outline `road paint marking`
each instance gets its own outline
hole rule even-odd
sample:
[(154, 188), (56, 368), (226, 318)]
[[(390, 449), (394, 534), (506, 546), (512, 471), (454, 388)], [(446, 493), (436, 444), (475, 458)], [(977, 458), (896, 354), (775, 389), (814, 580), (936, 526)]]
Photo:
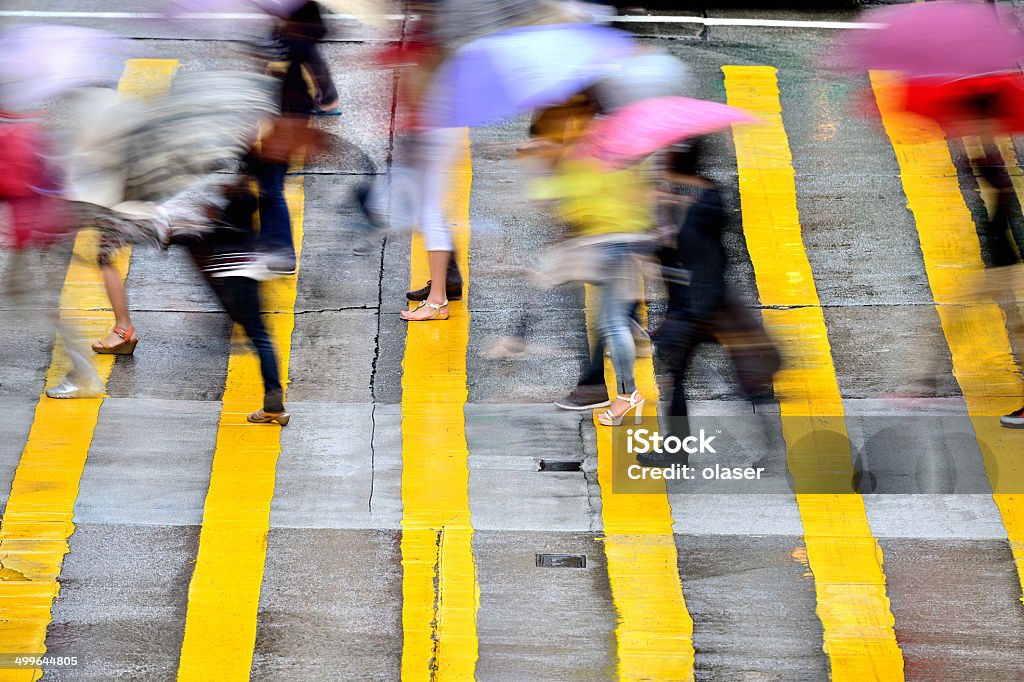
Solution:
[[(59, 576), (64, 558), (69, 550), (68, 540), (74, 531), (74, 506), (103, 398), (58, 400), (46, 398), (44, 393), (39, 399), (29, 435), (13, 480), (12, 489), (0, 527), (0, 650), (9, 654), (38, 654), (46, 651), (45, 639), (53, 602), (60, 590)], [(60, 303), (62, 315), (75, 318), (77, 328), (97, 339), (107, 333), (113, 321), (99, 271), (88, 259), (95, 251), (97, 234), (89, 229), (78, 234), (74, 248), (80, 258), (72, 258), (63, 285)], [(144, 98), (167, 90), (179, 61), (139, 59), (127, 61), (118, 88), (123, 95)], [(45, 384), (55, 386), (69, 368), (69, 361), (60, 342), (54, 348)], [(0, 670), (0, 680), (36, 680), (42, 675), (41, 669)], [(96, 355), (94, 360), (103, 382), (108, 380), (116, 355)], [(127, 276), (131, 251), (124, 248), (113, 261), (123, 278)]]
[[(1014, 357), (1002, 310), (996, 302), (982, 299), (962, 306), (966, 289), (984, 273), (976, 226), (962, 195), (958, 175), (940, 129), (928, 119), (901, 114), (890, 76), (882, 72), (871, 72), (871, 80), (882, 121), (899, 162), (906, 201), (917, 226), (923, 258), (935, 305), (952, 356), (953, 371), (962, 391), (1007, 534), (1020, 580), (1024, 586), (1024, 497), (1024, 469), (1020, 457), (1020, 433), (1000, 428), (997, 417), (1017, 409), (1024, 398), (1024, 388)], [(1008, 163), (1016, 157), (1004, 156)]]
[[(464, 280), (464, 301), (450, 303), (450, 320), (408, 323), (402, 378), (402, 497), (403, 631), (402, 680), (474, 680), (478, 649), (476, 617), (480, 602), (472, 549), (473, 530), (469, 502), (469, 474), (464, 407), (468, 397), (466, 366), (470, 316), (466, 302), (469, 290), (470, 197), (473, 174), (467, 130), (459, 162), (451, 172), (452, 182), (447, 196), (446, 215), (452, 223), (453, 238)], [(412, 238), (410, 288), (418, 288), (430, 277), (422, 238), (417, 232)]]
[[(781, 20), (742, 18), (717, 18), (690, 16), (652, 15), (624, 15), (607, 17), (615, 23), (639, 23), (694, 24), (710, 26), (736, 26), (759, 27), (804, 28), (848, 30), (881, 29), (884, 24), (860, 22)], [(166, 15), (159, 13), (108, 12), (92, 11), (51, 11), (29, 10), (0, 10), (0, 18), (85, 19), (169, 19)], [(215, 20), (265, 20), (269, 16), (264, 13), (185, 13), (174, 18), (202, 21)], [(392, 21), (415, 20), (420, 18), (416, 15), (387, 14), (373, 17)], [(358, 16), (345, 14), (325, 14), (325, 19), (360, 20)]]
[[(618, 618), (616, 629), (617, 677), (623, 680), (694, 680), (693, 622), (686, 605), (681, 582), (671, 512), (667, 494), (613, 492), (613, 427), (600, 425), (595, 416), (607, 408), (601, 408), (593, 413), (597, 441), (598, 479), (601, 495), (604, 541), (610, 587)], [(636, 364), (636, 387), (647, 402), (645, 410), (656, 412), (659, 394), (651, 357), (640, 357)], [(588, 326), (593, 341), (596, 333), (595, 316), (599, 293), (589, 284), (586, 288)], [(609, 396), (616, 394), (615, 375), (610, 359), (605, 359), (605, 373)], [(664, 489), (664, 482), (654, 483)]]
[[(763, 310), (764, 323), (783, 348), (786, 364), (775, 380), (783, 421), (783, 432), (788, 448), (787, 460), (798, 491), (796, 497), (804, 529), (808, 561), (815, 580), (817, 612), (823, 626), (825, 650), (830, 659), (833, 680), (903, 680), (903, 658), (894, 633), (894, 619), (886, 593), (881, 550), (872, 534), (860, 494), (800, 494), (801, 485), (839, 483), (849, 485), (854, 475), (841, 398), (820, 302), (801, 234), (791, 153), (783, 122), (775, 67), (763, 66), (723, 66), (728, 103), (757, 113), (766, 123), (734, 127), (744, 232), (762, 305), (807, 307)], [(824, 456), (808, 441), (811, 431), (824, 429), (838, 433), (837, 444)], [(823, 471), (837, 477), (826, 481)]]
[[(239, 327), (235, 325), (208, 492), (206, 497), (196, 563), (189, 587), (185, 628), (178, 673), (178, 680), (249, 680), (256, 637), (257, 615), (265, 562), (277, 463), (280, 452), (280, 426), (247, 423), (246, 415), (262, 405), (264, 391), (258, 358)], [(266, 323), (278, 355), (283, 386), (287, 387), (298, 274), (265, 282), (260, 290)], [(290, 212), (298, 267), (302, 249), (304, 213), (304, 177), (288, 176), (284, 194)]]

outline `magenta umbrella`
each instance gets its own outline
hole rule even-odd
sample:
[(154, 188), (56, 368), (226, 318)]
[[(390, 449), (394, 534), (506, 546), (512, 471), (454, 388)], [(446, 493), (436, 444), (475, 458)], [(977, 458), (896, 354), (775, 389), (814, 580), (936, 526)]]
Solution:
[(896, 70), (910, 76), (939, 76), (962, 77), (1015, 69), (1020, 58), (1024, 56), (1024, 38), (1004, 26), (993, 6), (979, 3), (955, 2), (929, 2), (901, 5), (870, 11), (863, 16), (866, 22), (882, 25), (881, 29), (857, 31), (842, 52), (845, 61), (856, 68)]
[(616, 165), (627, 164), (683, 140), (720, 131), (734, 124), (759, 122), (758, 118), (745, 110), (715, 102), (679, 97), (659, 97), (640, 101), (622, 108), (613, 114), (594, 123), (581, 141), (584, 151)]

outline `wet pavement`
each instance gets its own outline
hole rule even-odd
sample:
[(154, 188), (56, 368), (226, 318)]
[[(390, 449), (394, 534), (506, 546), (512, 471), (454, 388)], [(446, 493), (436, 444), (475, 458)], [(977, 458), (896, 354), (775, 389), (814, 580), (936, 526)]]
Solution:
[[(230, 325), (182, 253), (135, 250), (127, 280), (140, 347), (112, 364), (104, 398), (86, 435), (47, 447), (80, 450), (81, 460), (32, 478), (41, 444), (68, 414), (50, 415), (40, 395), (55, 355), (46, 321), (4, 302), (0, 307), (7, 356), (0, 382), (0, 503), (8, 506), (0, 530), (0, 652), (77, 656), (77, 666), (46, 665), (43, 679), (478, 680), (660, 679), (753, 680), (1006, 680), (1024, 678), (1020, 489), (984, 489), (1024, 451), (1024, 434), (1004, 433), (993, 457), (983, 451), (994, 416), (959, 373), (971, 346), (945, 329), (927, 240), (930, 216), (907, 209), (912, 173), (878, 120), (856, 115), (857, 98), (872, 95), (868, 75), (838, 76), (816, 68), (839, 29), (678, 24), (622, 24), (691, 66), (694, 96), (724, 102), (737, 94), (721, 68), (775, 66), (780, 108), (796, 195), (772, 195), (769, 207), (795, 201), (803, 247), (832, 364), (823, 370), (836, 387), (850, 455), (884, 479), (875, 494), (792, 494), (786, 464), (793, 431), (787, 397), (756, 407), (743, 400), (722, 350), (707, 348), (692, 369), (694, 412), (773, 435), (722, 457), (769, 463), (765, 488), (720, 493), (616, 494), (610, 484), (611, 441), (586, 413), (558, 411), (551, 403), (574, 386), (588, 344), (584, 290), (535, 291), (524, 283), (537, 252), (556, 237), (544, 213), (522, 200), (523, 171), (511, 159), (528, 126), (526, 119), (472, 131), (451, 213), (468, 241), (469, 295), (448, 320), (409, 330), (399, 317), (409, 283), (422, 284), (423, 252), (403, 233), (376, 240), (365, 255), (354, 253), (352, 190), (390, 162), (394, 75), (369, 67), (382, 33), (341, 20), (324, 51), (338, 85), (344, 114), (318, 123), (344, 141), (291, 179), (293, 216), (301, 213), (302, 251), (299, 274), (274, 293), (273, 318), (288, 322), (288, 428), (262, 427), (253, 441), (232, 440), (235, 399), (246, 396), (246, 352), (232, 343)], [(767, 304), (771, 273), (756, 258), (756, 202), (737, 163), (749, 141), (721, 134), (707, 172), (723, 183), (731, 219), (726, 235), (731, 283), (771, 321), (787, 313)], [(182, 72), (249, 64), (238, 44), (217, 40), (236, 27), (207, 23), (183, 36), (154, 21), (92, 17), (78, 22), (126, 32), (133, 59), (179, 60)], [(898, 426), (961, 420), (919, 449), (913, 476), (897, 447), (866, 446), (877, 413)], [(694, 16), (849, 22), (854, 10), (710, 10), (694, 6)], [(488, 358), (492, 342), (513, 330), (525, 308), (535, 309), (532, 352), (522, 360)], [(984, 207), (962, 148), (949, 148), (960, 191), (949, 200), (977, 219)], [(3, 11), (104, 11), (109, 3), (8, 0)], [(586, 568), (541, 568), (537, 554), (584, 555)], [(56, 585), (38, 557), (59, 567), (59, 595), (51, 602), (27, 596)], [(924, 359), (934, 378), (921, 398), (894, 398), (919, 391), (915, 373)], [(785, 351), (804, 337), (784, 324), (774, 329)], [(580, 462), (579, 470), (541, 470), (540, 461)], [(0, 679), (33, 680), (32, 670), (0, 669)], [(757, 85), (762, 71), (728, 71)], [(654, 291), (648, 308), (655, 319), (664, 306)], [(1019, 395), (999, 403), (1004, 412), (1019, 407)], [(2, 26), (27, 19), (0, 14)]]

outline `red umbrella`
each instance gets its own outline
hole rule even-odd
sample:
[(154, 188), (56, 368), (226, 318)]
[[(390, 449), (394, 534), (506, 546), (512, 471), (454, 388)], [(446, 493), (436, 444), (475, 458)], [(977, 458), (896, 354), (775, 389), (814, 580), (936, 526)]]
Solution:
[(1001, 73), (951, 80), (944, 80), (929, 78), (912, 78), (905, 81), (904, 110), (934, 119), (949, 135), (956, 136), (1023, 132), (1024, 128), (1024, 78), (1018, 73)]

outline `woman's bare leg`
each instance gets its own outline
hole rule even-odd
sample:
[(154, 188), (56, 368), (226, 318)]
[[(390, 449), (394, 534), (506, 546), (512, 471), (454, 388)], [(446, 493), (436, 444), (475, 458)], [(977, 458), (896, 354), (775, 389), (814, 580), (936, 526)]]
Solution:
[[(125, 286), (120, 274), (112, 264), (102, 264), (100, 268), (105, 289), (115, 316), (115, 326), (127, 331), (132, 325)], [(114, 346), (125, 341), (112, 331), (102, 340), (102, 344), (108, 346)]]
[[(430, 303), (441, 304), (446, 303), (446, 273), (449, 261), (452, 255), (450, 251), (428, 251), (431, 285), (430, 292), (426, 301)], [(436, 313), (444, 314), (448, 312), (447, 306), (437, 310), (428, 306), (424, 306), (414, 311), (402, 311), (401, 315), (403, 319), (411, 321), (421, 320), (433, 317)]]

